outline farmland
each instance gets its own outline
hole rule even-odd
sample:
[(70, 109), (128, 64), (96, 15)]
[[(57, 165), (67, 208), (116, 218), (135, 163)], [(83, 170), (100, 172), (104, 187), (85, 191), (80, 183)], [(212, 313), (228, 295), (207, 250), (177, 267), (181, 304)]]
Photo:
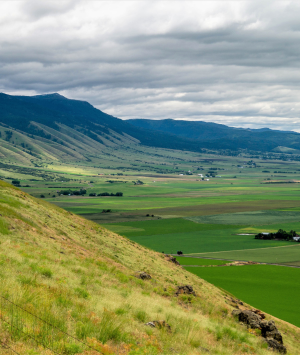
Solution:
[[(205, 267), (212, 265), (223, 265), (228, 260), (250, 260), (262, 263), (273, 263), (288, 266), (300, 266), (300, 243), (275, 240), (255, 240), (254, 235), (260, 232), (274, 232), (281, 228), (288, 231), (294, 230), (300, 234), (300, 162), (294, 161), (228, 156), (189, 154), (181, 152), (176, 153), (157, 149), (156, 154), (160, 155), (156, 160), (155, 170), (151, 164), (139, 163), (146, 156), (135, 154), (136, 166), (119, 169), (117, 167), (101, 168), (93, 163), (81, 165), (64, 164), (50, 165), (45, 163), (42, 167), (26, 170), (14, 166), (10, 169), (6, 167), (0, 170), (0, 174), (4, 180), (11, 181), (13, 177), (20, 180), (21, 189), (36, 197), (42, 197), (62, 208), (96, 222), (110, 230), (146, 247), (161, 252), (172, 254), (182, 250), (186, 257), (179, 257), (181, 265), (191, 265), (188, 270), (224, 289), (252, 305), (292, 323), (298, 325), (291, 308), (297, 309), (296, 300), (300, 295), (300, 290), (296, 287), (292, 290), (293, 283), (300, 275), (300, 270), (287, 267), (264, 265), (233, 267)], [(209, 181), (205, 181), (197, 174), (207, 174), (215, 168), (216, 177), (209, 177)], [(77, 197), (71, 191), (85, 189), (87, 194)], [(121, 191), (124, 196), (96, 196), (106, 192), (110, 195)], [(287, 300), (285, 305), (282, 300), (276, 302), (280, 298)], [(61, 194), (67, 189), (71, 193)], [(131, 156), (131, 164), (135, 160)]]
[(205, 268), (187, 268), (187, 270), (193, 273), (217, 286), (227, 290), (240, 299), (281, 319), (283, 319), (299, 327), (300, 327), (299, 314), (300, 310), (299, 297), (300, 293), (299, 274), (299, 269), (278, 266), (264, 265), (250, 265), (252, 266)]

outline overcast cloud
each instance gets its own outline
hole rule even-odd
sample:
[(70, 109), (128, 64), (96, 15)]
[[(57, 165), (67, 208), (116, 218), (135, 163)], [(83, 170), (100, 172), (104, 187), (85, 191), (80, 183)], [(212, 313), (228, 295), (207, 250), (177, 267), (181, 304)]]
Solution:
[(120, 118), (145, 118), (158, 119), (167, 118), (212, 121), (238, 127), (267, 128), (300, 131), (300, 1), (231, 1), (121, 1), (53, 0), (12, 1), (0, 1), (0, 92), (30, 95), (57, 92), (70, 98), (86, 100), (101, 110)]

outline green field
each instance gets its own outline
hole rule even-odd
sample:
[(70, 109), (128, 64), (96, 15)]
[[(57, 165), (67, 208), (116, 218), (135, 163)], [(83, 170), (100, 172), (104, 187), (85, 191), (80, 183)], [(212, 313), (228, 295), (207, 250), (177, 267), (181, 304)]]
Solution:
[[(300, 231), (300, 162), (298, 156), (292, 162), (293, 156), (273, 153), (269, 157), (260, 155), (254, 157), (249, 153), (230, 156), (173, 151), (147, 148), (145, 153), (131, 150), (126, 152), (118, 151), (115, 157), (108, 155), (94, 162), (66, 163), (59, 162), (52, 164), (37, 162), (38, 167), (26, 169), (15, 166), (0, 166), (0, 175), (8, 181), (17, 178), (21, 180), (22, 189), (36, 197), (44, 196), (46, 200), (73, 213), (79, 214), (100, 224), (108, 229), (156, 251), (175, 254), (180, 250), (185, 254), (198, 255), (207, 259), (177, 257), (181, 265), (192, 265), (188, 270), (227, 290), (248, 303), (294, 324), (300, 325), (296, 315), (299, 310), (297, 301), (300, 297), (300, 287), (298, 281), (300, 270), (292, 268), (262, 265), (235, 267), (200, 267), (212, 265), (221, 265), (227, 262), (219, 259), (234, 260), (249, 260), (261, 262), (300, 266), (300, 244), (282, 241), (255, 240), (254, 235), (260, 232), (274, 232), (279, 229)], [(87, 191), (85, 196), (61, 195), (60, 190), (81, 188)], [(197, 173), (206, 174), (213, 170), (219, 177), (203, 182)], [(104, 192), (113, 193), (122, 192), (124, 196), (90, 197), (90, 193), (98, 194)], [(114, 149), (106, 148), (107, 153), (112, 154)], [(294, 179), (296, 183), (286, 183)]]
[(300, 211), (288, 211), (268, 210), (263, 211), (254, 211), (222, 214), (206, 216), (201, 216), (189, 217), (188, 219), (195, 222), (200, 223), (212, 223), (221, 224), (252, 225), (256, 225), (277, 224), (279, 220), (284, 220), (285, 223), (290, 222), (295, 222), (299, 221), (300, 217)]
[(299, 243), (290, 244), (286, 246), (274, 247), (261, 248), (257, 249), (239, 250), (233, 251), (235, 250), (209, 253), (193, 254), (195, 256), (218, 258), (222, 259), (233, 260), (247, 260), (259, 262), (274, 263), (294, 265), (296, 266), (299, 264), (300, 256), (300, 247)]
[[(184, 254), (199, 253), (204, 253), (220, 251), (227, 251), (245, 249), (273, 247), (287, 245), (291, 245), (291, 242), (277, 241), (255, 240), (253, 235), (237, 235), (243, 232), (241, 226), (213, 224), (200, 224), (182, 219), (167, 219), (163, 220), (132, 222), (110, 225), (104, 225), (108, 228), (129, 238), (134, 241), (157, 251), (168, 253), (176, 253), (180, 249)], [(178, 233), (175, 231), (183, 231)]]
[(245, 302), (274, 316), (300, 327), (300, 321), (299, 317), (300, 307), (299, 299), (300, 291), (300, 269), (279, 266), (261, 265), (252, 265), (250, 266), (207, 268), (186, 268), (186, 269), (211, 283), (228, 291)]

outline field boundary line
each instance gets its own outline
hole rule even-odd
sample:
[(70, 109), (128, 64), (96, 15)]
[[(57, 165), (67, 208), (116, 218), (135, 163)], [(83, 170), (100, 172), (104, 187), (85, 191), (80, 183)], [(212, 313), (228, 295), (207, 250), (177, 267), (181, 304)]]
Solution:
[[(187, 255), (195, 255), (210, 254), (219, 253), (232, 252), (241, 251), (256, 250), (273, 249), (277, 248), (294, 247), (300, 246), (299, 244), (295, 244), (297, 245), (289, 245), (273, 247), (258, 248), (246, 249), (233, 250), (225, 251), (210, 252), (200, 253), (196, 253), (184, 254)], [(174, 254), (172, 255), (176, 255), (178, 254)]]
[(9, 346), (9, 345), (5, 343), (0, 340), (0, 346), (4, 349), (8, 349), (12, 351), (14, 353), (18, 355), (22, 355), (16, 351)]

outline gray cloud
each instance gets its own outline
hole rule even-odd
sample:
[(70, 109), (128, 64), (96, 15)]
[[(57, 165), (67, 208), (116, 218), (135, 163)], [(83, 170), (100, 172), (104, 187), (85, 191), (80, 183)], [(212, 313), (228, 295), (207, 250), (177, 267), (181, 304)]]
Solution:
[(87, 100), (97, 107), (120, 118), (169, 118), (213, 121), (239, 127), (267, 127), (300, 131), (299, 83), (300, 31), (299, 17), (300, 13), (300, 3), (295, 1), (261, 2), (247, 2), (143, 1), (83, 1), (79, 0), (41, 1), (0, 1), (0, 91), (9, 93), (34, 94), (52, 92), (59, 92), (71, 98)]

